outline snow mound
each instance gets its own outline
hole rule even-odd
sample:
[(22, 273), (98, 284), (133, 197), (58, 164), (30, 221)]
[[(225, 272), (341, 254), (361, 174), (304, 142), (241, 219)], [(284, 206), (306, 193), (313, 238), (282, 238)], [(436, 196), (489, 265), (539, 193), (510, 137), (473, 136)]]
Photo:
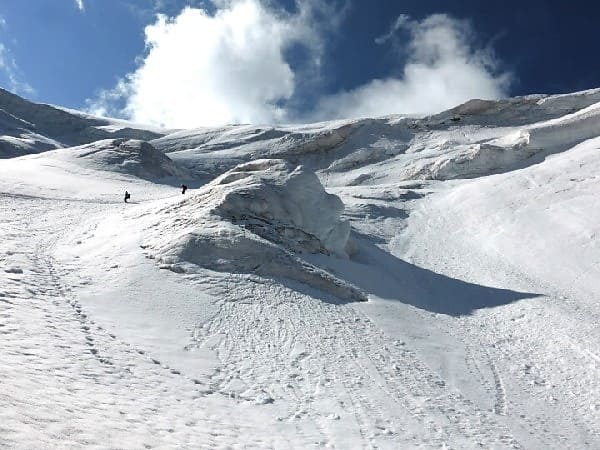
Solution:
[(365, 296), (356, 288), (302, 259), (302, 253), (319, 253), (346, 257), (351, 226), (340, 217), (344, 207), (339, 198), (326, 192), (314, 173), (281, 160), (258, 160), (240, 165), (214, 180), (197, 193), (162, 208), (151, 215), (153, 223), (149, 226), (148, 237), (143, 244), (148, 256), (157, 260), (163, 267), (178, 272), (193, 272), (199, 267), (221, 272), (248, 273), (271, 277), (281, 277), (295, 280), (343, 299), (366, 300)]
[(82, 146), (58, 151), (63, 157), (72, 158), (77, 162), (89, 166), (90, 161), (97, 169), (120, 172), (145, 179), (160, 179), (168, 177), (186, 177), (186, 173), (180, 168), (168, 157), (147, 142), (139, 140), (109, 139)]

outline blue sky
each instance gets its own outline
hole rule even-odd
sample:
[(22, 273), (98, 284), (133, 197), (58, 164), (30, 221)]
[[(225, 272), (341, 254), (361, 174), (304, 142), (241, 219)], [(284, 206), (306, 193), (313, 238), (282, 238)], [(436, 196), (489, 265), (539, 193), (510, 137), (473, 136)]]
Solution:
[(596, 56), (596, 31), (600, 23), (600, 7), (588, 1), (531, 0), (492, 2), (469, 0), (236, 0), (3, 0), (0, 4), (0, 86), (34, 100), (170, 127), (188, 127), (238, 122), (292, 122), (399, 113), (429, 113), (444, 109), (473, 97), (492, 98), (533, 93), (561, 93), (600, 86), (600, 62)]

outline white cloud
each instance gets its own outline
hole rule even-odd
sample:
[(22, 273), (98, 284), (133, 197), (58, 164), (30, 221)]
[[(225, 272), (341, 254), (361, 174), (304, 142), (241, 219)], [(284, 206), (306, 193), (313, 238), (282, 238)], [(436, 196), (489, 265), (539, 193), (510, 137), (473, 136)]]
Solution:
[(8, 46), (3, 43), (7, 41), (3, 37), (8, 30), (7, 23), (4, 17), (0, 15), (0, 31), (2, 31), (2, 37), (0, 37), (0, 83), (6, 88), (15, 93), (23, 95), (33, 94), (34, 92), (33, 88), (27, 83), (21, 80), (21, 74), (18, 66)]
[[(138, 60), (138, 68), (121, 79), (114, 88), (99, 93), (94, 100), (88, 100), (88, 110), (96, 114), (126, 117), (137, 122), (180, 128), (237, 123), (268, 123), (300, 120), (321, 120), (405, 113), (423, 114), (441, 111), (473, 98), (496, 98), (505, 96), (509, 78), (506, 74), (496, 74), (492, 53), (475, 48), (468, 24), (445, 15), (433, 15), (419, 22), (402, 15), (393, 24), (390, 31), (375, 40), (379, 44), (393, 44), (392, 48), (408, 56), (399, 76), (373, 80), (353, 90), (323, 97), (307, 112), (303, 98), (319, 98), (321, 65), (326, 43), (324, 36), (339, 25), (345, 11), (321, 0), (303, 0), (294, 15), (274, 8), (269, 0), (213, 0), (214, 14), (200, 8), (187, 7), (175, 17), (157, 15), (155, 22), (145, 28), (146, 52)], [(303, 64), (292, 67), (285, 57), (287, 50), (296, 43), (308, 50)]]
[(411, 21), (409, 16), (401, 13), (395, 21), (390, 29), (386, 34), (379, 37), (374, 40), (378, 44), (383, 44), (394, 37), (396, 32), (410, 24)]
[(397, 19), (388, 33), (376, 39), (377, 44), (382, 44), (394, 38), (396, 32), (402, 30), (407, 32), (410, 40), (408, 46), (403, 49), (409, 53), (402, 76), (375, 80), (350, 91), (340, 93), (323, 98), (319, 104), (314, 118), (322, 119), (378, 116), (397, 113), (425, 114), (438, 112), (457, 105), (472, 98), (494, 99), (506, 96), (506, 92), (510, 79), (508, 74), (494, 74), (495, 62), (491, 52), (473, 48), (469, 24), (438, 13), (419, 22), (410, 20), (408, 16), (402, 15)]
[[(0, 81), (3, 77), (6, 81), (8, 89), (18, 94), (31, 94), (35, 92), (29, 84), (20, 80), (18, 67), (8, 48), (0, 41)], [(3, 26), (6, 22), (2, 22)]]
[(311, 48), (317, 62), (320, 42), (311, 31), (307, 20), (308, 10), (305, 6), (295, 16), (268, 8), (259, 0), (220, 0), (215, 4), (219, 8), (213, 16), (201, 9), (187, 7), (174, 19), (159, 14), (155, 23), (146, 27), (145, 36), (147, 52), (136, 71), (126, 76), (115, 89), (100, 93), (97, 99), (89, 104), (91, 112), (111, 114), (118, 99), (126, 102), (120, 112), (135, 121), (175, 127), (190, 127), (237, 122), (273, 122), (286, 118), (286, 110), (281, 105), (293, 95), (296, 83), (295, 75), (282, 54), (293, 43), (300, 42)]
[(83, 0), (75, 0), (76, 7), (81, 11), (83, 12), (85, 10), (85, 6), (83, 2)]

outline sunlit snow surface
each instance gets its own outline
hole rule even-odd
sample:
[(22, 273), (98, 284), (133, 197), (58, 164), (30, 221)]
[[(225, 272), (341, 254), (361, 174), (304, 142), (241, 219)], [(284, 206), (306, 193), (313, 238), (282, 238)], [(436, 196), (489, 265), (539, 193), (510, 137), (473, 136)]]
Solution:
[[(0, 344), (0, 448), (342, 448), (467, 448), (600, 449), (600, 91), (560, 96), (533, 96), (493, 102), (475, 100), (430, 118), (395, 117), (276, 127), (243, 125), (168, 132), (27, 102), (0, 92)], [(124, 203), (125, 189), (133, 196)]]

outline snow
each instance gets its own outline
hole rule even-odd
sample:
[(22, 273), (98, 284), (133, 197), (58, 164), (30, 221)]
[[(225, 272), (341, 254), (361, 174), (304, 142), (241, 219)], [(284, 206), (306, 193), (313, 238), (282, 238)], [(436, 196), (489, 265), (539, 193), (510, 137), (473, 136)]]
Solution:
[[(280, 160), (258, 160), (240, 165), (221, 176), (208, 186), (225, 191), (223, 200), (214, 211), (219, 215), (238, 221), (247, 218), (269, 223), (265, 224), (279, 234), (278, 239), (285, 237), (291, 239), (316, 238), (318, 247), (312, 250), (326, 251), (337, 255), (346, 256), (346, 250), (350, 229), (349, 224), (339, 218), (344, 208), (343, 204), (337, 196), (326, 193), (316, 175), (300, 166), (295, 168), (291, 165)], [(305, 241), (301, 240), (297, 243), (303, 245)]]
[[(168, 177), (175, 177), (184, 178), (188, 175), (169, 158), (150, 144), (144, 141), (136, 140), (113, 139), (109, 140), (102, 140), (83, 146), (70, 148), (66, 151), (47, 152), (44, 156), (66, 159), (77, 163), (81, 160), (90, 160), (100, 170), (105, 170), (129, 174), (137, 177), (158, 180)], [(83, 166), (91, 167), (90, 162), (81, 162)]]
[[(86, 253), (90, 255), (93, 247), (100, 247), (100, 254), (108, 254), (104, 243), (122, 241), (121, 230), (125, 229), (143, 238), (139, 244), (147, 257), (157, 261), (160, 268), (179, 273), (203, 273), (202, 269), (230, 273), (248, 273), (296, 280), (346, 299), (364, 300), (364, 294), (326, 271), (310, 264), (302, 258), (302, 253), (321, 253), (347, 258), (347, 253), (350, 225), (340, 218), (344, 206), (338, 197), (326, 193), (315, 174), (280, 160), (258, 160), (237, 166), (200, 189), (184, 197), (164, 201), (127, 215), (123, 223), (115, 226), (119, 218), (110, 217), (98, 226), (104, 230), (112, 230), (113, 234), (107, 235), (106, 231), (92, 242), (87, 242)], [(86, 240), (75, 236), (76, 241)]]
[(153, 127), (136, 125), (122, 120), (108, 119), (94, 116), (50, 105), (32, 103), (0, 88), (0, 132), (2, 136), (0, 140), (0, 159), (42, 152), (49, 150), (94, 142), (101, 139), (117, 138), (151, 140), (167, 134), (170, 130), (160, 130)]
[[(158, 130), (29, 102), (4, 91), (0, 94), (0, 213), (0, 448), (492, 448), (600, 448), (599, 261), (600, 203), (600, 89), (556, 96), (531, 96), (495, 101), (474, 100), (429, 118), (399, 116), (276, 127), (243, 125), (189, 130)], [(132, 193), (131, 203), (122, 202), (125, 189)]]

